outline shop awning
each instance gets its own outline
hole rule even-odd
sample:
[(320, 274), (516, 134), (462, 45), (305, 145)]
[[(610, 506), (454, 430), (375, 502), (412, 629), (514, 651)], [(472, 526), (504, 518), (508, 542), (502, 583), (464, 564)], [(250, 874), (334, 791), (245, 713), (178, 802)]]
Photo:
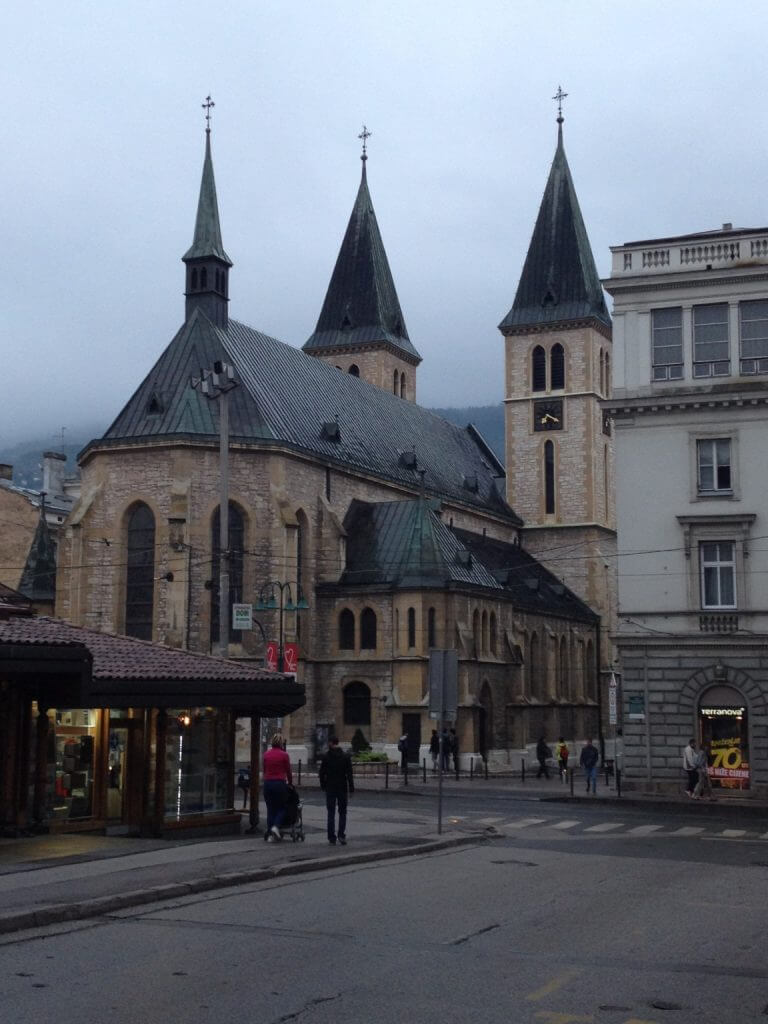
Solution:
[(30, 697), (48, 701), (49, 706), (182, 708), (205, 706), (236, 709), (249, 714), (285, 715), (305, 705), (304, 686), (286, 674), (270, 672), (247, 662), (188, 652), (133, 638), (95, 631), (46, 616), (8, 613), (0, 622), (0, 679), (22, 680)]

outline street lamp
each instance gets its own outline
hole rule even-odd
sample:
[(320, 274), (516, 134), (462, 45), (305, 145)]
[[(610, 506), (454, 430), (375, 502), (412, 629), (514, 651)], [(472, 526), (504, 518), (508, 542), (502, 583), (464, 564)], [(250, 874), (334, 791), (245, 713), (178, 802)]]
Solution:
[(310, 606), (303, 595), (300, 584), (296, 584), (296, 601), (293, 600), (293, 593), (290, 582), (275, 580), (268, 582), (261, 587), (258, 598), (254, 605), (256, 611), (266, 611), (279, 610), (278, 672), (284, 672), (284, 613), (305, 610)]

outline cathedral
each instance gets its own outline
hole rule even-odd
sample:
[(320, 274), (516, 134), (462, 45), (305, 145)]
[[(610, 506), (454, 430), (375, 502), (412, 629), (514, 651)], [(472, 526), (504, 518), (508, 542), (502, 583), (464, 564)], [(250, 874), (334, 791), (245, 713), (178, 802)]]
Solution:
[[(611, 325), (565, 155), (560, 118), (556, 151), (513, 306), (500, 324), (505, 346), (506, 467), (472, 425), (460, 429), (417, 404), (417, 372), (422, 359), (408, 332), (370, 194), (364, 148), (360, 184), (317, 322), (301, 351), (230, 315), (234, 267), (223, 243), (208, 126), (193, 243), (184, 255), (184, 322), (167, 345), (158, 338), (158, 357), (103, 436), (90, 442), (79, 456), (82, 490), (59, 541), (55, 614), (74, 623), (202, 653), (225, 649), (229, 658), (291, 669), (305, 688), (306, 704), (283, 723), (293, 758), (312, 761), (332, 731), (347, 744), (358, 729), (376, 749), (395, 752), (398, 737), (407, 734), (411, 761), (423, 758), (433, 726), (428, 707), (429, 652), (434, 648), (458, 651), (457, 731), (461, 756), (508, 764), (539, 738), (600, 736), (604, 681), (611, 665), (610, 622), (615, 610), (607, 567), (615, 544), (611, 424), (599, 408), (610, 378)], [(229, 367), (227, 551), (220, 546), (220, 402), (210, 401), (192, 381), (207, 367)], [(219, 582), (222, 553), (228, 562), (230, 603), (252, 609), (253, 621), (235, 619), (220, 637)]]

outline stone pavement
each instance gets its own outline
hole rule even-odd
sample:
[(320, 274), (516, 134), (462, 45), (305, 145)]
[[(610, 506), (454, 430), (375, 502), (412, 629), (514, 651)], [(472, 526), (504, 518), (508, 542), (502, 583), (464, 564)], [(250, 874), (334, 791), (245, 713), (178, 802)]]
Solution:
[(453, 830), (452, 834), (436, 836), (433, 816), (405, 811), (388, 820), (382, 813), (350, 803), (347, 846), (329, 846), (325, 836), (325, 809), (318, 793), (306, 794), (303, 814), (306, 842), (294, 843), (287, 837), (280, 843), (265, 843), (262, 834), (216, 838), (167, 841), (93, 835), (86, 833), (0, 840), (0, 934), (41, 927), (110, 913), (121, 909), (205, 891), (307, 872), (383, 859), (428, 853), (484, 839), (484, 830)]

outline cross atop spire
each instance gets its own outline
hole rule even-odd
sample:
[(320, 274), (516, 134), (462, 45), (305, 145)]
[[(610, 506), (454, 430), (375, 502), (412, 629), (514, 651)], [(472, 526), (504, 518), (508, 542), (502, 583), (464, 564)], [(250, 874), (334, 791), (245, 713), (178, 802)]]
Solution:
[(563, 91), (559, 84), (556, 94), (551, 98), (558, 102), (558, 112), (557, 123), (562, 124), (564, 120), (562, 114), (562, 101), (569, 95)]
[(210, 134), (211, 109), (216, 105), (209, 94), (206, 98), (205, 102), (201, 105), (206, 111), (205, 117), (206, 123), (206, 133)]
[(358, 138), (362, 140), (362, 150), (361, 159), (364, 164), (367, 160), (367, 140), (372, 134), (367, 128), (365, 124), (363, 124), (361, 133), (359, 133)]

